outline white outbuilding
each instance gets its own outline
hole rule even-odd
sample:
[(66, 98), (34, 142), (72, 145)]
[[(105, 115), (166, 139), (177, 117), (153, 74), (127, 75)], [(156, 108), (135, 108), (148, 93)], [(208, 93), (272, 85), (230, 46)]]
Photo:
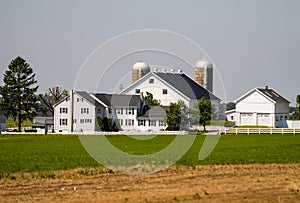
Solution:
[(236, 107), (235, 111), (227, 111), (227, 118), (235, 120), (236, 126), (257, 126), (280, 127), (286, 127), (286, 122), (289, 118), (289, 101), (279, 94), (272, 89), (267, 86), (264, 88), (257, 88), (253, 89), (242, 96), (235, 101)]

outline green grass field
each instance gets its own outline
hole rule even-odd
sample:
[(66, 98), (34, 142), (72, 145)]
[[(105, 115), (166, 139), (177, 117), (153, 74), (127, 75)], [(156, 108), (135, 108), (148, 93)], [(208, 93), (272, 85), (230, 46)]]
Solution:
[[(72, 169), (80, 167), (84, 168), (101, 166), (85, 151), (79, 139), (76, 135), (0, 135), (0, 178), (4, 174), (19, 172), (38, 172), (60, 170)], [(228, 164), (246, 164), (259, 163), (263, 164), (270, 163), (300, 163), (300, 135), (274, 135), (222, 135), (214, 151), (203, 161), (198, 161), (198, 156), (205, 137), (202, 135), (197, 136), (194, 143), (189, 150), (177, 163), (179, 165), (186, 165), (190, 166), (201, 165)], [(109, 136), (107, 137), (110, 142), (123, 151), (133, 154), (147, 154), (156, 152), (162, 149), (172, 142), (175, 136), (162, 135), (150, 140), (138, 140), (122, 136)]]

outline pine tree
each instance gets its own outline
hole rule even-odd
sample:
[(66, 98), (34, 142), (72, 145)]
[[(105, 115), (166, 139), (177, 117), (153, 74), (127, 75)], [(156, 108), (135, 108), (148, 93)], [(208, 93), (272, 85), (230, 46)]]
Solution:
[(8, 70), (5, 72), (3, 81), (5, 85), (0, 86), (1, 104), (1, 109), (6, 116), (18, 121), (18, 130), (21, 131), (21, 125), (24, 120), (28, 119), (32, 120), (35, 115), (35, 109), (37, 101), (37, 97), (35, 94), (39, 86), (34, 86), (37, 82), (35, 79), (35, 75), (32, 69), (28, 63), (22, 58), (19, 56), (12, 61), (8, 66)]

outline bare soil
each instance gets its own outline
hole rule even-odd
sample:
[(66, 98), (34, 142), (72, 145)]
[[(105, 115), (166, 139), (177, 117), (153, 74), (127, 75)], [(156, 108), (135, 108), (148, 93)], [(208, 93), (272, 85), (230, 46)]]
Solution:
[(300, 164), (274, 164), (262, 165), (232, 165), (218, 166), (174, 167), (154, 174), (143, 176), (132, 176), (114, 173), (103, 173), (95, 175), (83, 176), (68, 176), (68, 174), (75, 174), (74, 170), (57, 172), (60, 174), (67, 174), (59, 178), (50, 179), (40, 178), (34, 178), (28, 179), (26, 175), (22, 174), (22, 178), (18, 177), (14, 180), (8, 179), (0, 179), (0, 202), (300, 202)]

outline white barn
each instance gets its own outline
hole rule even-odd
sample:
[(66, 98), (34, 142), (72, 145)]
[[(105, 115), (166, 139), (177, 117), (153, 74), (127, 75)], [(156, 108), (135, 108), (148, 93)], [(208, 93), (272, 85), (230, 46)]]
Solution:
[(276, 92), (274, 90), (270, 89), (266, 86), (265, 88), (257, 88), (253, 89), (242, 96), (236, 100), (235, 99), (236, 107), (235, 111), (228, 111), (227, 116), (228, 120), (234, 119), (236, 123), (236, 126), (248, 126), (246, 125), (255, 126), (282, 127), (286, 127), (286, 122), (289, 118), (289, 101), (280, 95)]
[(189, 108), (193, 108), (195, 103), (203, 97), (210, 100), (214, 106), (216, 113), (218, 114), (221, 100), (211, 92), (207, 90), (179, 70), (178, 72), (154, 71), (150, 72), (120, 92), (120, 94), (141, 94), (146, 95), (147, 92), (150, 92), (153, 96), (153, 98), (159, 100), (162, 106), (169, 106), (170, 102), (177, 102), (180, 100), (184, 102)]

